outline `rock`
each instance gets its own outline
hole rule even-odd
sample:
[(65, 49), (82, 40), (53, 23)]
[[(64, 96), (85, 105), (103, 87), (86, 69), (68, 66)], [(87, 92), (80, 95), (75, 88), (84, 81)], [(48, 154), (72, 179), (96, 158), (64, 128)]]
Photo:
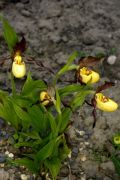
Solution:
[(87, 160), (87, 159), (86, 155), (82, 154), (80, 156), (80, 160), (83, 162)]
[(93, 52), (92, 50), (92, 54), (94, 57), (97, 53), (97, 55), (100, 54), (105, 54), (105, 49), (102, 47), (94, 47)]
[(73, 155), (76, 156), (78, 154), (79, 150), (77, 147), (74, 147), (72, 150)]
[(6, 160), (6, 159), (5, 155), (0, 153), (0, 163), (4, 163)]
[(111, 65), (115, 64), (117, 57), (114, 55), (112, 55), (107, 58), (107, 63)]
[(24, 4), (20, 2), (19, 1), (16, 5), (17, 8), (20, 9), (20, 10), (24, 8)]
[(81, 146), (79, 149), (80, 152), (84, 150), (83, 146), (82, 148)]
[(86, 175), (84, 174), (82, 175), (81, 176), (80, 180), (86, 180)]
[(69, 155), (68, 153), (68, 158), (71, 159), (71, 153), (72, 155), (71, 149)]
[(80, 136), (84, 136), (85, 135), (85, 131), (82, 130), (80, 131), (76, 129), (75, 130)]
[(10, 158), (14, 158), (14, 154), (13, 153), (9, 153), (8, 156)]
[(30, 0), (21, 0), (21, 2), (25, 4), (29, 3)]
[(43, 17), (47, 18), (56, 17), (57, 17), (61, 15), (61, 12), (62, 10), (58, 3), (57, 3), (53, 1), (42, 1), (40, 4), (40, 9), (43, 10), (44, 9), (43, 13), (42, 11)]
[(61, 37), (57, 31), (55, 34), (55, 32), (50, 35), (50, 40), (51, 40), (55, 43), (59, 43), (61, 41)]
[(39, 28), (47, 28), (49, 30), (53, 30), (54, 28), (53, 24), (51, 20), (52, 19), (40, 19), (39, 24), (38, 23)]
[(108, 172), (114, 172), (115, 170), (115, 169), (114, 165), (112, 161), (107, 161), (109, 162), (105, 162), (100, 165), (100, 167), (104, 170)]
[(84, 136), (84, 140), (88, 140), (89, 138), (89, 136), (85, 134)]
[(102, 180), (113, 180), (109, 177), (104, 177), (104, 179)]
[(5, 164), (4, 163), (0, 163), (0, 167), (3, 168), (5, 167)]
[(67, 134), (70, 139), (75, 139), (76, 137), (76, 135), (74, 127), (70, 126), (72, 127), (67, 130)]
[(32, 14), (27, 10), (23, 9), (21, 12), (21, 14), (27, 17), (28, 17)]
[(69, 173), (69, 170), (67, 166), (63, 166), (61, 169), (60, 173), (62, 177), (66, 177)]
[(20, 178), (21, 176), (21, 180), (28, 180), (28, 179), (27, 175), (23, 174), (21, 174)]
[(5, 155), (9, 155), (9, 151), (5, 151)]
[(61, 65), (66, 63), (68, 59), (68, 54), (66, 54), (62, 52), (58, 52), (55, 56), (57, 63)]
[(2, 135), (5, 136), (6, 136), (6, 131), (2, 131)]
[[(94, 30), (90, 29), (92, 30), (89, 30), (83, 33), (83, 41), (85, 45), (92, 45), (96, 43), (97, 39), (97, 35), (98, 34), (94, 33)], [(96, 32), (97, 31), (95, 31), (95, 32)]]
[(87, 117), (86, 115), (85, 121), (85, 125), (88, 127), (92, 127), (93, 125), (94, 120), (92, 115), (90, 116), (89, 114)]
[(84, 170), (88, 177), (91, 176), (91, 177), (95, 177), (96, 175), (97, 170), (98, 172), (98, 164), (95, 162), (88, 160), (83, 162), (82, 161), (82, 166)]
[(94, 143), (94, 147), (97, 148), (102, 149), (105, 143), (106, 142), (108, 137), (107, 136), (104, 130), (103, 129), (95, 128), (94, 131), (93, 135), (91, 137), (92, 142)]
[(2, 169), (0, 169), (0, 180), (8, 180), (9, 178), (9, 173), (6, 171)]
[(90, 143), (86, 141), (86, 142), (83, 143), (87, 146), (91, 145), (90, 144)]
[(65, 43), (69, 41), (70, 40), (66, 37), (68, 36), (62, 36), (62, 38), (61, 38), (64, 43), (65, 41)]
[(4, 1), (0, 1), (0, 9), (4, 8), (5, 2)]
[(65, 177), (60, 180), (69, 180), (69, 177)]
[(4, 121), (0, 118), (0, 128), (1, 128), (5, 125)]
[(107, 125), (107, 123), (104, 117), (100, 117), (97, 121), (96, 124), (96, 128), (99, 129), (106, 129)]

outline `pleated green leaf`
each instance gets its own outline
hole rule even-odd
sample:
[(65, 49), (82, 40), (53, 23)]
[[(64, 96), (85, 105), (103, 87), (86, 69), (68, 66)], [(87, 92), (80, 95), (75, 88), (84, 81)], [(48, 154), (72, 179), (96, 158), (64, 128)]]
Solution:
[(3, 35), (6, 42), (11, 53), (12, 50), (13, 52), (13, 50), (15, 46), (18, 41), (18, 37), (14, 29), (4, 17), (0, 18), (2, 19), (3, 31)]

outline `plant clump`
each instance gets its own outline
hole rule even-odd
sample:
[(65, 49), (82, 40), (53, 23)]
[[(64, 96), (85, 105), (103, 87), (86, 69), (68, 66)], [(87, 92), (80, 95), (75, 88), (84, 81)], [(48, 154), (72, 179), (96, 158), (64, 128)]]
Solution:
[[(95, 127), (96, 121), (96, 108), (105, 111), (109, 111), (109, 112), (117, 110), (118, 104), (112, 100), (104, 96), (101, 92), (102, 91), (114, 85), (114, 84), (110, 82), (106, 82), (102, 85), (95, 89), (96, 88), (92, 85), (100, 80), (100, 74), (94, 70), (91, 66), (98, 64), (101, 60), (101, 58), (98, 58), (89, 56), (84, 58), (80, 56), (80, 53), (75, 51), (69, 58), (65, 65), (56, 73), (50, 86), (43, 80), (33, 80), (31, 73), (26, 71), (26, 65), (27, 57), (25, 56), (26, 46), (26, 41), (23, 36), (20, 41), (15, 31), (4, 17), (1, 17), (3, 28), (3, 33), (4, 37), (9, 49), (10, 53), (10, 58), (12, 66), (11, 73), (11, 84), (12, 94), (6, 91), (0, 90), (0, 117), (8, 123), (10, 123), (14, 130), (13, 138), (14, 140), (14, 147), (21, 150), (21, 157), (14, 160), (12, 158), (10, 162), (17, 165), (24, 166), (37, 175), (49, 172), (54, 180), (56, 179), (58, 174), (59, 174), (62, 163), (69, 155), (71, 151), (67, 141), (66, 135), (66, 131), (70, 126), (70, 120), (72, 115), (75, 110), (79, 108), (86, 102), (87, 104), (86, 98), (88, 95), (92, 95), (91, 103), (89, 103), (93, 108), (93, 127)], [(69, 71), (74, 72), (75, 76), (75, 81), (69, 84), (63, 86), (59, 84), (59, 79)], [(19, 92), (16, 88), (15, 78), (22, 78), (25, 80), (23, 86)], [(69, 96), (69, 102), (66, 105), (65, 98)], [(79, 59), (78, 65), (74, 60)], [(114, 139), (115, 142), (119, 142), (117, 140)], [(36, 63), (38, 62), (32, 60)], [(48, 72), (50, 69), (48, 67)]]

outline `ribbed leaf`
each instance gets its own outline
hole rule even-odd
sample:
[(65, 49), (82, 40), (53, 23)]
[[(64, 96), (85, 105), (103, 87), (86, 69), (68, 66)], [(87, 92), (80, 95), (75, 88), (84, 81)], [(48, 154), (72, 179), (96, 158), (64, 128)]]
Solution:
[(41, 80), (33, 80), (29, 72), (25, 83), (23, 87), (21, 95), (32, 100), (34, 102), (39, 99), (39, 91), (45, 90), (47, 88), (45, 83)]
[(69, 70), (69, 68), (71, 64), (79, 55), (79, 53), (75, 51), (68, 59), (67, 64), (58, 72), (57, 76), (59, 76), (65, 73), (67, 71), (72, 69), (70, 68)]
[(16, 33), (14, 29), (5, 18), (2, 17), (1, 20), (2, 18), (3, 28), (3, 35), (7, 44), (10, 51), (14, 51), (13, 50), (15, 46), (18, 41), (18, 38)]
[(116, 171), (120, 177), (120, 159), (119, 159), (114, 155), (113, 154), (111, 158), (114, 164)]
[(53, 133), (53, 135), (56, 135), (56, 131), (57, 127), (55, 119), (51, 113), (49, 112), (47, 112), (47, 116), (50, 122), (51, 129)]
[(4, 119), (5, 120), (7, 121), (5, 122), (10, 122), (12, 126), (16, 129), (20, 128), (19, 127), (20, 122), (20, 118), (19, 118), (14, 110), (12, 103), (11, 103), (9, 98), (3, 98), (3, 103), (0, 103), (0, 117)]
[(71, 102), (71, 106), (73, 110), (74, 110), (79, 107), (83, 104), (87, 95), (91, 93), (91, 91), (89, 90), (82, 90), (81, 92), (77, 93)]
[(61, 114), (61, 102), (59, 94), (57, 88), (56, 91), (56, 104), (55, 104), (57, 112), (60, 114)]
[(53, 179), (54, 180), (56, 180), (56, 178), (60, 170), (61, 166), (61, 160), (57, 157), (53, 157), (53, 158), (49, 160), (47, 158), (44, 163), (47, 168), (48, 168), (52, 175)]
[(41, 149), (40, 148), (40, 152), (39, 150), (38, 153), (36, 155), (36, 160), (37, 162), (42, 161), (46, 159), (51, 156), (51, 155), (54, 150), (54, 148), (56, 140), (54, 139), (52, 140)]
[(77, 84), (72, 85), (74, 84), (70, 85), (64, 87), (60, 89), (59, 90), (59, 94), (62, 99), (64, 96), (66, 96), (75, 92), (79, 92), (84, 88), (83, 84), (82, 86)]
[(62, 120), (61, 125), (59, 131), (61, 133), (65, 131), (63, 130), (65, 130), (67, 126), (70, 121), (70, 120), (72, 113), (71, 109), (69, 108), (65, 108), (62, 113)]
[(25, 111), (27, 110), (23, 110), (20, 106), (18, 106), (15, 102), (14, 100), (13, 105), (14, 111), (16, 112), (17, 116), (21, 119), (22, 123), (24, 129), (26, 129), (30, 126), (31, 118), (29, 114), (27, 114), (29, 113)]
[(44, 133), (47, 134), (46, 132), (50, 124), (46, 114), (41, 107), (42, 106), (33, 105), (35, 106), (33, 106), (29, 108), (28, 107), (28, 112), (31, 118), (31, 124), (35, 131), (39, 132), (42, 136)]
[(31, 172), (36, 173), (37, 173), (39, 169), (39, 165), (34, 163), (34, 161), (27, 158), (23, 158), (15, 160), (14, 159), (13, 163), (21, 166), (24, 166), (30, 170)]
[(28, 137), (35, 140), (41, 140), (41, 139), (38, 132), (34, 131), (30, 131), (32, 132), (27, 132), (25, 133), (21, 132), (20, 134), (26, 137)]

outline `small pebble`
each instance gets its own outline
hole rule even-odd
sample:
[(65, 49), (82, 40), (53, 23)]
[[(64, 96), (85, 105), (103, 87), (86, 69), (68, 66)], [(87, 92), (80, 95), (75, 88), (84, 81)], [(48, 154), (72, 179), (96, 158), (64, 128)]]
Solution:
[(4, 155), (0, 153), (0, 163), (4, 163), (6, 160), (6, 159), (5, 155)]
[(4, 124), (4, 122), (0, 117), (0, 128), (2, 128)]
[(13, 153), (9, 153), (8, 156), (9, 158), (13, 158), (14, 156), (14, 154)]
[(16, 7), (19, 9), (23, 9), (24, 8), (24, 4), (19, 2), (16, 4)]
[(84, 162), (85, 160), (86, 162), (86, 158), (87, 159), (85, 155), (81, 154), (83, 155), (80, 155), (80, 160)]
[(84, 143), (87, 147), (90, 143), (88, 142), (84, 142)]
[(84, 142), (80, 142), (80, 146), (83, 146), (84, 144)]
[(72, 154), (71, 150), (69, 154), (68, 153), (68, 158), (71, 158), (71, 152)]
[(85, 131), (81, 131), (77, 130), (76, 131), (80, 136), (84, 136), (85, 135)]
[(9, 155), (9, 151), (5, 151), (5, 155)]
[(28, 180), (28, 179), (27, 175), (23, 174), (21, 174), (21, 180)]
[(86, 180), (86, 175), (82, 175), (81, 179), (79, 180)]
[(115, 64), (117, 57), (114, 55), (110, 55), (112, 56), (109, 56), (107, 60), (108, 64), (112, 65)]
[(79, 148), (79, 151), (83, 151), (83, 148)]
[(30, 15), (30, 12), (26, 10), (23, 9), (21, 12), (22, 14), (23, 15), (27, 17), (31, 16)]
[(3, 180), (7, 180), (11, 177), (9, 177), (9, 173), (3, 169), (0, 169), (0, 179)]
[(78, 149), (77, 147), (74, 147), (72, 151), (73, 154), (76, 155), (77, 155), (79, 150)]
[(4, 131), (2, 131), (2, 135), (5, 136), (6, 134), (6, 132)]
[(68, 180), (70, 178), (66, 177), (63, 177), (62, 180)]
[(1, 163), (0, 166), (2, 168), (4, 168), (5, 164), (3, 163)]

